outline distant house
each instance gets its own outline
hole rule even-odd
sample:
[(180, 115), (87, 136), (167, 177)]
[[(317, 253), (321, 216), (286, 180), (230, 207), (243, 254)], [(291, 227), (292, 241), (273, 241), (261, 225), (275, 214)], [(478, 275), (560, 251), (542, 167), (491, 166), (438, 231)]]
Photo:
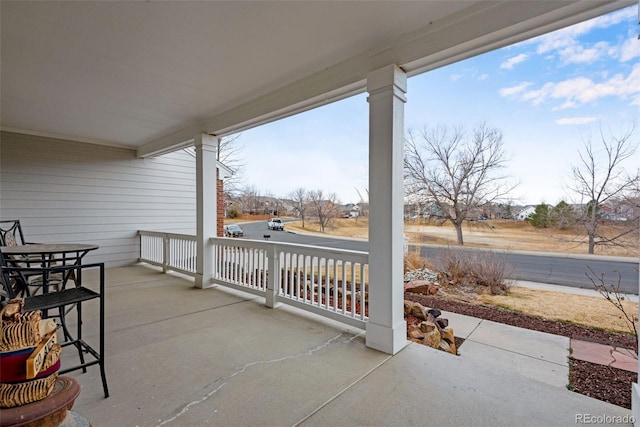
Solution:
[(536, 211), (534, 206), (527, 206), (521, 210), (517, 215), (516, 219), (519, 220), (525, 220)]
[(627, 206), (618, 205), (614, 205), (606, 203), (599, 207), (598, 212), (602, 219), (612, 221), (619, 221), (626, 222), (629, 211)]
[(441, 219), (446, 217), (445, 213), (441, 207), (437, 203), (431, 202), (417, 203), (406, 203), (404, 208), (405, 214), (405, 219), (411, 219), (413, 220), (421, 218), (432, 218)]
[(287, 216), (295, 216), (297, 211), (296, 212), (295, 202), (289, 199), (281, 199), (281, 214), (283, 214)]
[(358, 204), (348, 203), (349, 204), (341, 205), (340, 210), (341, 216), (345, 217), (349, 217), (356, 218), (360, 216), (361, 216), (361, 209), (359, 205)]

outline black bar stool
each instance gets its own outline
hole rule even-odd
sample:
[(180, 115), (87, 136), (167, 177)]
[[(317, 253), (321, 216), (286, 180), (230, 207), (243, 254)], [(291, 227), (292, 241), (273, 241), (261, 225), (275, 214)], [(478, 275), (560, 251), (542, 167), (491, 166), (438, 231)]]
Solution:
[[(15, 297), (15, 281), (26, 275), (42, 275), (43, 287), (43, 293), (39, 295), (24, 297), (24, 311), (41, 310), (43, 313), (43, 318), (52, 317), (60, 319), (60, 326), (63, 330), (65, 341), (59, 344), (63, 347), (72, 345), (77, 349), (80, 360), (80, 364), (59, 370), (59, 374), (82, 369), (85, 373), (88, 366), (99, 365), (105, 398), (109, 397), (104, 365), (104, 263), (45, 267), (16, 267), (7, 265), (0, 251), (0, 280), (2, 284), (4, 299), (11, 299)], [(64, 277), (69, 277), (71, 271), (85, 271), (99, 268), (99, 291), (95, 291), (84, 286), (65, 287), (53, 292), (48, 292), (47, 280), (51, 275), (60, 274)], [(99, 346), (97, 350), (83, 339), (82, 332), (82, 303), (95, 299), (99, 300)], [(74, 336), (69, 329), (66, 322), (67, 306), (75, 306), (77, 311), (77, 330)], [(49, 310), (53, 311), (57, 309), (57, 314), (49, 315)], [(85, 355), (91, 356), (89, 360), (85, 360)]]

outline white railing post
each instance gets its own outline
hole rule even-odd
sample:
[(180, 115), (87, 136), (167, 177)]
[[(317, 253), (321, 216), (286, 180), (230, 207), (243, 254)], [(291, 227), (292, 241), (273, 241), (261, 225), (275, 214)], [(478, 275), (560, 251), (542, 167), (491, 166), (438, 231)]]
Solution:
[(279, 254), (277, 246), (278, 245), (272, 244), (269, 251), (268, 262), (268, 277), (267, 281), (266, 304), (269, 308), (274, 308), (277, 301), (277, 297), (280, 286), (280, 269)]
[(163, 273), (167, 273), (169, 264), (170, 262), (170, 241), (169, 237), (166, 235), (162, 237), (163, 246), (162, 244), (163, 255), (162, 264), (162, 269)]
[(164, 273), (171, 271), (178, 271), (185, 274), (195, 276), (196, 272), (195, 265), (193, 258), (196, 251), (196, 237), (191, 235), (157, 232), (140, 230), (138, 233), (141, 240), (140, 244), (141, 250), (140, 257), (140, 261), (149, 263), (156, 266), (160, 267)]

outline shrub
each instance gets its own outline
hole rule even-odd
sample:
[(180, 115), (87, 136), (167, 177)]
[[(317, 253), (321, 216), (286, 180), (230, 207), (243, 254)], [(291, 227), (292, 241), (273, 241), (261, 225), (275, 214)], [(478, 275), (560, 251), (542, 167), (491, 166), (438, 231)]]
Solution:
[(419, 251), (409, 251), (404, 257), (404, 273), (415, 270), (423, 269), (427, 268), (428, 269), (434, 270), (434, 269), (430, 262), (425, 258), (420, 256)]
[(549, 205), (543, 203), (535, 206), (535, 212), (527, 218), (531, 225), (537, 228), (548, 228), (551, 224), (551, 220), (550, 209)]
[(506, 258), (490, 251), (473, 251), (449, 248), (439, 257), (439, 270), (447, 284), (478, 287), (482, 293), (497, 294), (502, 294), (506, 292), (511, 285), (513, 267), (507, 263)]
[(228, 218), (232, 218), (230, 219), (237, 218), (238, 216), (238, 210), (237, 212), (236, 208), (230, 208), (227, 213)]

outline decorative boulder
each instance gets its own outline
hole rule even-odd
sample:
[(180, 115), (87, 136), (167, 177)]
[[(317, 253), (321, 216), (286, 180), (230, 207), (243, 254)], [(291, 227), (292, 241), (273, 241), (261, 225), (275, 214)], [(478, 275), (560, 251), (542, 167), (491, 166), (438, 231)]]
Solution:
[(439, 329), (436, 325), (431, 322), (423, 321), (419, 326), (420, 331), (424, 334), (423, 344), (433, 348), (439, 348), (441, 337)]

